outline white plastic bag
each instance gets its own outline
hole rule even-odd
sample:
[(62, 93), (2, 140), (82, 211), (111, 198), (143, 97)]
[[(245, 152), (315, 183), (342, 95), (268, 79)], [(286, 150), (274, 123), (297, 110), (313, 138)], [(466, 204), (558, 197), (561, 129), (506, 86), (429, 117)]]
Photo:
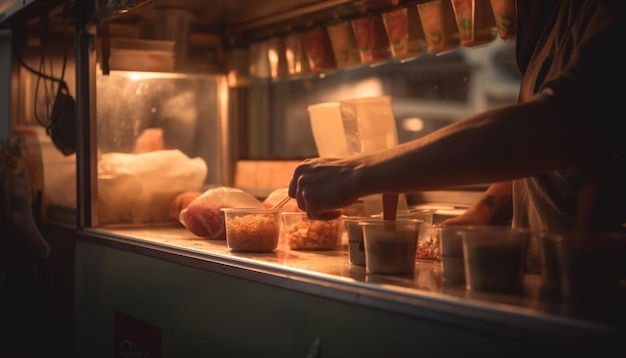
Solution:
[(118, 153), (104, 153), (98, 160), (98, 185), (99, 215), (101, 223), (131, 223), (154, 222), (171, 220), (169, 213), (171, 203), (178, 193), (189, 191), (200, 191), (207, 175), (207, 165), (201, 157), (191, 158), (179, 150), (161, 150), (138, 154)]
[(210, 239), (225, 239), (225, 224), (224, 213), (219, 209), (224, 208), (264, 208), (263, 203), (250, 194), (236, 188), (228, 187), (219, 187), (208, 190), (194, 200), (184, 209), (180, 213), (179, 220), (190, 232), (199, 237)]

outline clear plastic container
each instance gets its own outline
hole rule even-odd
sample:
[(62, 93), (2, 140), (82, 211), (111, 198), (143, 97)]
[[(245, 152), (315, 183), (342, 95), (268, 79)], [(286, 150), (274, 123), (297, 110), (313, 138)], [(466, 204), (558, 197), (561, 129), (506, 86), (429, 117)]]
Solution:
[(272, 210), (255, 208), (221, 208), (225, 216), (226, 238), (228, 248), (233, 251), (250, 252), (269, 252), (276, 249), (279, 241), (280, 223), (280, 212), (276, 210)]
[(466, 283), (466, 289), (476, 291), (505, 293), (509, 294), (522, 295), (524, 288), (524, 274), (525, 249), (530, 238), (530, 231), (525, 229), (519, 229), (508, 227), (489, 226), (491, 227), (472, 227), (459, 230), (462, 238)]
[(337, 249), (340, 245), (340, 230), (341, 218), (330, 220), (310, 220), (305, 212), (281, 212), (282, 220), (281, 237), (289, 248), (293, 250), (330, 250)]
[(414, 272), (416, 263), (417, 239), (422, 222), (416, 219), (409, 219), (402, 218), (394, 220), (385, 220), (361, 221), (359, 225), (362, 225), (366, 260), (366, 269), (367, 273), (393, 274), (405, 274)]
[[(397, 218), (417, 219), (423, 223), (420, 227), (419, 232), (416, 259), (420, 261), (437, 262), (441, 261), (439, 238), (433, 231), (433, 220), (436, 209), (417, 209), (399, 209), (397, 212)], [(384, 214), (380, 213), (371, 216), (378, 218), (382, 218)]]
[(346, 235), (348, 244), (348, 255), (350, 264), (360, 266), (366, 266), (365, 252), (362, 227), (360, 223), (365, 221), (382, 220), (382, 217), (378, 218), (367, 216), (346, 216), (342, 216), (343, 229)]

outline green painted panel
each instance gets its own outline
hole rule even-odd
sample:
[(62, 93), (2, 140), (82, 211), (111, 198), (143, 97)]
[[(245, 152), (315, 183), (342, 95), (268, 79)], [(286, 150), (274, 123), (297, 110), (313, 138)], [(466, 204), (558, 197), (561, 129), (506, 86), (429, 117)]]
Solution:
[[(77, 357), (114, 357), (114, 317), (117, 310), (161, 328), (161, 357), (383, 357), (415, 357), (427, 353), (435, 356), (472, 353), (481, 354), (497, 353), (503, 356), (517, 356), (528, 353), (521, 345), (434, 322), (423, 320), (298, 292), (191, 267), (87, 242), (77, 242), (76, 273), (75, 335)], [(319, 354), (310, 356), (315, 339), (319, 339)]]

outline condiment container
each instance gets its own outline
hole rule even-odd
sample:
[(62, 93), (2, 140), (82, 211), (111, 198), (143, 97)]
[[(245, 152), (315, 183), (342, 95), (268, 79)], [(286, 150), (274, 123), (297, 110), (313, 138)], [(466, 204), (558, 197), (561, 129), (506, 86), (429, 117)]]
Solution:
[(463, 249), (463, 237), (460, 231), (469, 229), (473, 226), (436, 226), (432, 228), (434, 236), (437, 236), (440, 247), (442, 274), (443, 280), (451, 284), (460, 284), (465, 286), (465, 269)]
[(329, 220), (313, 220), (308, 218), (306, 212), (281, 212), (282, 219), (281, 236), (289, 248), (293, 250), (331, 250), (339, 247), (341, 237), (340, 232), (341, 218)]
[(350, 264), (360, 266), (366, 266), (365, 250), (363, 236), (363, 231), (361, 222), (375, 220), (382, 220), (382, 217), (378, 218), (367, 216), (346, 216), (342, 216), (343, 229), (347, 237), (348, 245), (348, 255)]
[(463, 249), (466, 280), (466, 289), (475, 291), (492, 292), (521, 295), (524, 289), (525, 264), (525, 253), (530, 234), (530, 230), (505, 227), (488, 226), (490, 227), (470, 227), (459, 231), (463, 238)]
[[(418, 237), (416, 259), (422, 261), (439, 262), (441, 258), (440, 253), (439, 237), (433, 232), (432, 227), (433, 220), (436, 209), (399, 209), (396, 214), (398, 218), (407, 218), (419, 220), (424, 224), (420, 226)], [(378, 214), (372, 215), (373, 217), (382, 218), (384, 214)]]
[(620, 232), (605, 232), (553, 231), (551, 232), (533, 232), (533, 239), (537, 241), (539, 247), (542, 283), (544, 298), (562, 300), (572, 303), (610, 305), (622, 301), (623, 281), (626, 277), (626, 233)]
[(406, 274), (414, 272), (416, 263), (416, 252), (419, 229), (422, 222), (416, 219), (410, 219), (400, 218), (395, 220), (375, 220), (361, 221), (359, 225), (362, 225), (365, 250), (366, 266), (367, 273), (390, 274)]
[(269, 252), (276, 249), (279, 241), (280, 219), (280, 211), (261, 208), (221, 208), (225, 216), (226, 240), (228, 248), (233, 251), (250, 252)]

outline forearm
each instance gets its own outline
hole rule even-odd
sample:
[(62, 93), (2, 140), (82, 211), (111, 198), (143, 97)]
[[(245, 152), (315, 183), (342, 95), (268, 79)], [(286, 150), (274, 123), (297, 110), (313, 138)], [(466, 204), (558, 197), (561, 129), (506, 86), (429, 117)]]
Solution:
[(458, 216), (447, 219), (439, 224), (445, 226), (453, 225), (472, 226), (503, 226), (509, 224), (512, 214), (512, 186), (510, 181), (493, 183), (477, 201), (472, 204), (465, 212)]
[(484, 218), (484, 224), (489, 225), (501, 225), (506, 223), (512, 218), (512, 181), (493, 183), (479, 199), (468, 208), (468, 212), (472, 212)]
[(450, 125), (417, 140), (403, 144), (388, 150), (370, 154), (359, 161), (357, 170), (360, 183), (367, 194), (387, 191), (391, 188), (399, 192), (432, 190), (467, 184), (492, 183), (540, 174), (551, 170), (580, 164), (589, 160), (602, 145), (591, 146), (580, 131), (564, 124), (567, 120), (549, 100), (539, 99), (535, 102), (489, 111)]

